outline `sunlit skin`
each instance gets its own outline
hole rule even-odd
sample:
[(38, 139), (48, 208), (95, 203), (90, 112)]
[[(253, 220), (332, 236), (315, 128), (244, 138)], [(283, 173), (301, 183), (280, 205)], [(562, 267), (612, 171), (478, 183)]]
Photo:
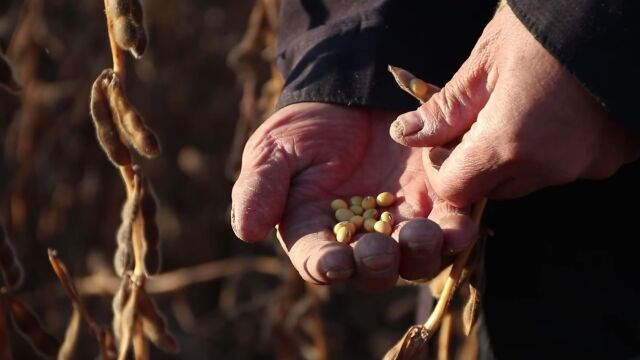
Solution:
[(609, 115), (602, 106), (531, 34), (516, 17), (508, 6), (504, 6), (487, 26), (468, 59), (442, 90), (416, 111), (402, 115), (391, 129), (391, 134), (398, 142), (409, 146), (422, 147), (442, 146), (458, 139), (462, 139), (448, 156), (438, 156), (443, 161), (437, 170), (427, 161), (425, 168), (434, 190), (440, 197), (457, 206), (466, 206), (483, 197), (502, 198), (517, 198), (547, 186), (569, 183), (577, 179), (604, 179), (614, 174), (623, 164), (637, 159), (640, 152), (639, 138)]
[[(399, 275), (410, 279), (434, 277), (442, 267), (445, 256), (463, 249), (475, 233), (475, 227), (468, 217), (459, 211), (438, 201), (434, 202), (428, 194), (421, 149), (405, 147), (394, 142), (389, 136), (389, 126), (398, 114), (379, 110), (369, 110), (318, 103), (301, 103), (285, 107), (265, 122), (252, 137), (245, 148), (241, 173), (232, 191), (234, 232), (242, 239), (248, 241), (262, 240), (276, 224), (278, 237), (294, 265), (304, 279), (315, 283), (326, 284), (351, 279), (365, 289), (380, 290), (394, 285)], [(391, 237), (378, 234), (365, 235), (350, 245), (337, 243), (331, 227), (336, 223), (330, 204), (333, 199), (355, 196), (376, 195), (383, 191), (391, 191), (397, 198), (390, 210), (398, 223)], [(426, 220), (426, 216), (439, 223), (442, 229), (432, 221)], [(420, 218), (407, 226), (407, 220)]]

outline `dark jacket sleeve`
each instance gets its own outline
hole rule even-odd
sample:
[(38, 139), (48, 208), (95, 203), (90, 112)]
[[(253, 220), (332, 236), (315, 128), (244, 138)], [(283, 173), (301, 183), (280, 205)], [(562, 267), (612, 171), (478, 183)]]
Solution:
[(615, 118), (624, 123), (627, 127), (640, 133), (640, 121), (638, 117), (637, 104), (639, 100), (640, 64), (637, 54), (640, 49), (640, 22), (637, 17), (640, 12), (640, 1), (634, 0), (508, 0), (509, 4), (516, 15), (545, 48), (557, 58), (590, 92)]
[(417, 102), (398, 88), (387, 70), (387, 64), (399, 66), (434, 84), (443, 85), (466, 59), (485, 25), (490, 19), (495, 8), (495, 0), (439, 1), (411, 0), (324, 0), (283, 0), (281, 7), (281, 26), (279, 31), (277, 63), (286, 80), (278, 107), (305, 101), (325, 102), (353, 106), (366, 106), (402, 110), (407, 110), (417, 107)]

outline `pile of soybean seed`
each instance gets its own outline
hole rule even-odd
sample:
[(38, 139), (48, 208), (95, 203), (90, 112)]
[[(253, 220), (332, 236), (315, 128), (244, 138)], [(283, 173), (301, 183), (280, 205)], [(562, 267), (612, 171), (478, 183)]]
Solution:
[(386, 235), (390, 235), (394, 226), (394, 221), (390, 212), (378, 208), (388, 208), (395, 202), (395, 196), (389, 192), (383, 192), (375, 196), (354, 196), (350, 198), (348, 202), (343, 199), (336, 199), (331, 202), (331, 207), (335, 215), (335, 219), (339, 222), (332, 228), (338, 242), (349, 244), (353, 237), (359, 229), (365, 232), (378, 232)]

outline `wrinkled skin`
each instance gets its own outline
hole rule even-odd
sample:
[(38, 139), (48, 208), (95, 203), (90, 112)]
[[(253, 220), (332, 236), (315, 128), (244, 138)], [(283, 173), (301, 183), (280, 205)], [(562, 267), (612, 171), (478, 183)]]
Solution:
[[(388, 135), (390, 123), (398, 114), (377, 110), (354, 108), (318, 103), (302, 103), (288, 106), (274, 114), (253, 135), (245, 148), (240, 176), (233, 189), (232, 225), (237, 236), (246, 241), (261, 241), (277, 224), (278, 237), (296, 269), (306, 281), (322, 284), (352, 280), (361, 287), (372, 291), (385, 289), (394, 285), (399, 275), (409, 279), (431, 278), (443, 267), (446, 255), (463, 250), (477, 230), (468, 216), (429, 195), (420, 149), (405, 147), (394, 142)], [(388, 190), (397, 196), (392, 212), (398, 224), (391, 237), (379, 234), (367, 234), (350, 246), (336, 242), (332, 230), (335, 220), (329, 203), (336, 198), (348, 198), (355, 195), (374, 195)]]
[(442, 147), (453, 141), (461, 140), (451, 152), (439, 148), (425, 155), (425, 170), (435, 191), (439, 196), (455, 206), (464, 207), (483, 197), (502, 198), (520, 197), (547, 186), (567, 183), (581, 178), (602, 179), (611, 176), (624, 164), (638, 158), (640, 148), (637, 136), (624, 129), (551, 54), (542, 47), (515, 16), (509, 7), (505, 5), (487, 26), (468, 59), (446, 86), (416, 111), (401, 115), (391, 128), (391, 136), (399, 143), (414, 147)]

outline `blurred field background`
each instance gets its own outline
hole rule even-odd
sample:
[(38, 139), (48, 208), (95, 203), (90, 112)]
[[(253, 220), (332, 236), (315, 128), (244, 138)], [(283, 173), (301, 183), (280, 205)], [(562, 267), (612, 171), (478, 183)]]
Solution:
[[(158, 219), (162, 239), (163, 273), (147, 283), (181, 348), (176, 356), (152, 350), (152, 359), (359, 359), (380, 358), (414, 322), (416, 289), (404, 286), (380, 295), (364, 294), (345, 285), (329, 289), (307, 286), (298, 278), (273, 237), (257, 245), (244, 244), (235, 238), (229, 224), (230, 191), (233, 181), (234, 140), (243, 88), (227, 63), (228, 52), (242, 40), (254, 0), (147, 0), (145, 13), (150, 42), (145, 56), (137, 62), (127, 55), (127, 94), (158, 135), (164, 148), (161, 156), (153, 161), (139, 159), (160, 200)], [(117, 170), (111, 165), (97, 143), (88, 108), (91, 83), (111, 62), (102, 1), (42, 0), (4, 0), (0, 2), (0, 48), (14, 64), (25, 89), (19, 97), (0, 90), (0, 216), (11, 234), (26, 274), (25, 283), (16, 296), (35, 309), (47, 330), (62, 340), (72, 306), (55, 277), (47, 258), (47, 248), (55, 248), (68, 266), (92, 314), (103, 324), (111, 323), (111, 299), (118, 283), (111, 265), (125, 192)], [(98, 354), (97, 345), (85, 326), (76, 353), (78, 359), (92, 359)], [(9, 334), (15, 359), (36, 358), (26, 342), (13, 331)], [(271, 76), (267, 62), (257, 68), (259, 84)]]

